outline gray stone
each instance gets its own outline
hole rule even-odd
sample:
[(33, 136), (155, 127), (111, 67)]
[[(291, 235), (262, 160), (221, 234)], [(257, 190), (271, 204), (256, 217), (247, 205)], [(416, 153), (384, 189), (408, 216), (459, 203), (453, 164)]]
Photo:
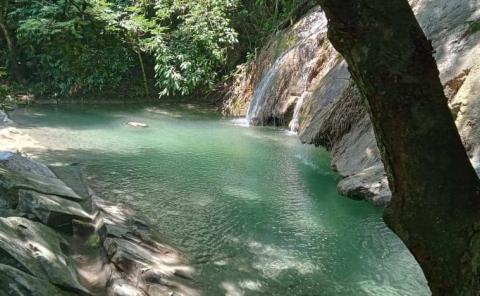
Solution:
[(10, 125), (12, 122), (8, 116), (6, 112), (0, 109), (0, 127), (3, 126)]
[[(54, 173), (44, 165), (17, 154), (13, 153), (2, 153), (2, 157), (0, 161), (0, 190), (10, 193), (19, 189), (29, 189), (47, 194), (56, 195), (77, 201), (85, 200), (75, 192), (63, 182), (63, 181), (56, 177)], [(9, 198), (15, 198), (15, 196), (8, 195)]]
[(84, 211), (80, 204), (70, 200), (57, 196), (44, 194), (29, 190), (19, 190), (18, 193), (19, 197), (17, 210), (22, 213), (32, 214), (33, 216), (44, 224), (57, 228), (67, 229), (71, 233), (73, 232), (72, 225), (72, 220), (77, 220), (91, 222), (92, 218), (88, 213)]
[(42, 176), (48, 178), (56, 178), (55, 174), (45, 165), (39, 162), (30, 159), (25, 157), (18, 153), (6, 152), (0, 152), (0, 165), (3, 167), (20, 174), (37, 175)]
[(60, 289), (46, 281), (30, 275), (15, 268), (4, 264), (0, 264), (0, 288), (1, 286), (0, 296), (73, 296), (74, 294)]
[(383, 167), (371, 167), (351, 176), (342, 179), (338, 184), (337, 188), (340, 194), (347, 196), (354, 199), (365, 199), (378, 206), (387, 204), (391, 197), (391, 193), (388, 187), (388, 182)]
[[(139, 239), (135, 240), (130, 239), (114, 238), (108, 238), (103, 242), (110, 261), (132, 282), (138, 283), (139, 287), (146, 291), (168, 291), (173, 292), (185, 291), (185, 293), (179, 293), (179, 295), (196, 295), (195, 290), (190, 288), (185, 282), (185, 279), (192, 278), (193, 269), (187, 265), (185, 260), (180, 253), (168, 247), (157, 244), (147, 244)], [(158, 294), (149, 294), (153, 296)]]
[(107, 291), (107, 296), (150, 296), (136, 286), (135, 286), (130, 282), (124, 279), (118, 277), (118, 278), (113, 279), (112, 278), (108, 284)]
[(78, 164), (70, 164), (72, 165), (54, 166), (49, 166), (50, 170), (69, 187), (73, 189), (76, 193), (84, 198), (88, 198), (92, 197), (93, 193), (86, 180), (82, 171), (83, 167)]
[(22, 218), (18, 217), (10, 217), (8, 218), (0, 218), (0, 250), (11, 257), (23, 271), (28, 273), (43, 280), (47, 280), (53, 284), (78, 293), (88, 294), (88, 291), (80, 284), (74, 267), (71, 260), (68, 256), (69, 250), (69, 243), (53, 230), (45, 225)]

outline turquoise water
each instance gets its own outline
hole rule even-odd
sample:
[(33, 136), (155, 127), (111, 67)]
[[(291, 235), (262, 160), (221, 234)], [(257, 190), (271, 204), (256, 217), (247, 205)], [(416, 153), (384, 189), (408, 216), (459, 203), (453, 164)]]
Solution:
[[(244, 127), (208, 111), (188, 105), (174, 107), (168, 105), (154, 109), (144, 107), (34, 108), (18, 110), (13, 117), (32, 135), (51, 150), (38, 154), (40, 159), (50, 162), (79, 162), (87, 165), (87, 171), (94, 189), (108, 199), (132, 204), (148, 219), (165, 240), (183, 250), (194, 264), (198, 272), (196, 282), (205, 295), (429, 295), (421, 270), (401, 242), (387, 228), (381, 220), (381, 210), (363, 202), (353, 201), (340, 196), (336, 192), (338, 177), (330, 170), (328, 153), (321, 149), (299, 144), (298, 138), (281, 129)], [(149, 124), (147, 129), (130, 128), (125, 122), (137, 121)]]

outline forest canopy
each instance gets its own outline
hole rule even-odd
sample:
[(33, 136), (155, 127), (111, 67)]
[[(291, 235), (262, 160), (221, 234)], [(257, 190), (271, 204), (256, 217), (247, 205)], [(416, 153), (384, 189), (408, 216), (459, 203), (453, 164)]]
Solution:
[(248, 56), (264, 43), (268, 36), (274, 33), (296, 7), (310, 1), (254, 0), (55, 0), (36, 1), (26, 0), (0, 0), (0, 68), (10, 79), (29, 87), (33, 93), (60, 97), (80, 95), (128, 85), (134, 87), (138, 94), (149, 95), (149, 89), (154, 89), (159, 96), (186, 95), (210, 89)]

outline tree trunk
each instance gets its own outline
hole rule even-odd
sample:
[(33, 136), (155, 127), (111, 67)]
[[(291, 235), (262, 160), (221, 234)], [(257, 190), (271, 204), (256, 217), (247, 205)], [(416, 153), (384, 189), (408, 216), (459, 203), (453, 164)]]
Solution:
[(147, 77), (145, 70), (144, 64), (141, 52), (138, 49), (136, 52), (138, 57), (140, 66), (141, 68), (143, 81), (144, 87), (144, 94), (147, 99), (149, 96), (149, 91)]
[(432, 55), (433, 49), (416, 20), (407, 0), (319, 0), (329, 20), (329, 37), (333, 45), (346, 59), (353, 78), (367, 103), (393, 196), (390, 204), (385, 211), (384, 218), (387, 224), (405, 243), (422, 267), (433, 295), (480, 295), (480, 207), (479, 198), (480, 182), (468, 158), (448, 107), (435, 61)]
[(21, 71), (18, 63), (16, 51), (13, 39), (8, 28), (6, 21), (6, 16), (8, 5), (8, 1), (4, 0), (0, 2), (0, 29), (5, 39), (7, 45), (8, 55), (9, 60), (11, 69), (16, 79), (19, 83), (22, 79), (22, 71)]

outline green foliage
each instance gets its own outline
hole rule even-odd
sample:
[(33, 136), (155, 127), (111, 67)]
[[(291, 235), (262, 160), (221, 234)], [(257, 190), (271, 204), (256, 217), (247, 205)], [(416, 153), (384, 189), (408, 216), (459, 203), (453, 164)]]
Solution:
[[(236, 64), (245, 60), (246, 53), (255, 51), (301, 1), (270, 0), (60, 0), (32, 1), (28, 0), (2, 0), (9, 4), (6, 13), (1, 19), (5, 20), (13, 38), (15, 52), (10, 54), (0, 53), (1, 65), (18, 65), (25, 80), (34, 91), (41, 94), (60, 97), (93, 93), (106, 89), (114, 89), (123, 85), (148, 85), (136, 82), (142, 79), (155, 79), (159, 95), (187, 95), (197, 91), (210, 89), (227, 73), (228, 63)], [(0, 33), (0, 44), (3, 48), (7, 38)]]
[(476, 20), (472, 21), (468, 21), (467, 24), (468, 24), (467, 33), (469, 35), (471, 35), (479, 31), (480, 31), (480, 20)]
[(287, 23), (292, 16), (292, 12), (301, 6), (311, 7), (315, 5), (315, 1), (305, 0), (243, 0), (240, 6), (239, 11), (234, 21), (234, 28), (240, 33), (240, 43), (244, 44), (247, 51), (252, 51), (264, 45), (273, 33), (277, 32), (282, 24)]
[(156, 62), (155, 69), (158, 85), (161, 90), (160, 96), (178, 93), (185, 95), (192, 92), (199, 87), (210, 88), (216, 83), (217, 73), (226, 62), (227, 50), (237, 42), (237, 35), (230, 25), (229, 15), (236, 7), (235, 2), (228, 0), (201, 0), (197, 1), (177, 0), (158, 0), (155, 5), (159, 24), (167, 24), (160, 33), (155, 36), (152, 48)]
[(132, 64), (132, 56), (122, 39), (121, 32), (116, 28), (117, 13), (110, 9), (110, 4), (104, 1), (87, 1), (73, 0), (34, 2), (27, 0), (16, 1), (16, 8), (9, 15), (15, 25), (16, 39), (18, 48), (22, 48), (21, 57), (25, 66), (29, 81), (36, 85), (37, 92), (66, 96), (101, 89), (106, 86), (113, 87), (117, 86)]

